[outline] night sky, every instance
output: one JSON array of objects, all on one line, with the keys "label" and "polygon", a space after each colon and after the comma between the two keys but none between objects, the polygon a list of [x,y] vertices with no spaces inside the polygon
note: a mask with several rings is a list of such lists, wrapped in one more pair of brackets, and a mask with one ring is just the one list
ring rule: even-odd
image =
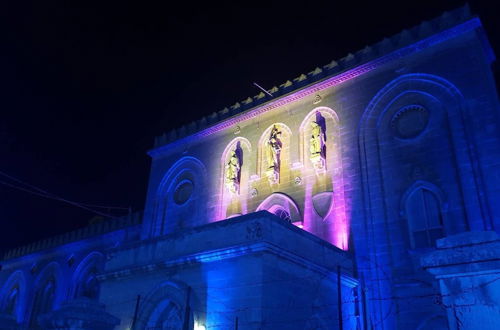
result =
[{"label": "night sky", "polygon": [[[259,93],[252,83],[256,82],[268,89],[364,47],[462,5],[463,1],[433,1],[365,2],[332,0],[328,2],[303,1],[295,4],[290,1],[259,4],[253,1],[218,3],[207,1],[202,6],[190,1],[177,1],[175,6],[163,1],[158,5],[140,1],[101,2],[96,6],[85,0],[78,4],[73,1],[5,1],[0,4],[0,172],[0,215],[2,223],[0,234],[0,250],[16,246],[85,226],[96,214],[71,205],[18,190],[9,185],[21,186],[5,174],[69,200],[107,206],[119,206],[141,211],[144,205],[150,162],[145,152],[152,147],[155,136]],[[472,12],[480,15],[496,54],[500,54],[500,37],[499,8],[492,7],[495,1],[470,1]],[[117,217],[127,211],[100,209]],[[494,69],[498,78],[499,64]]]}]

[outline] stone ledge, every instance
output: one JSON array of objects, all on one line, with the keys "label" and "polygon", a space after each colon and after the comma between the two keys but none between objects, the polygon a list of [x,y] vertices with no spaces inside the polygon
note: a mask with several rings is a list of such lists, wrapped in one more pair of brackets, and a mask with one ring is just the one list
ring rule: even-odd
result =
[{"label": "stone ledge", "polygon": [[466,246],[497,241],[500,239],[497,233],[493,231],[473,231],[471,232],[466,232],[443,238],[437,240],[436,245],[438,249],[451,248],[455,247]]},{"label": "stone ledge", "polygon": [[133,273],[155,271],[153,270],[188,264],[209,262],[263,252],[273,254],[303,264],[307,263],[309,267],[333,271],[339,264],[350,277],[353,271],[352,255],[285,221],[266,211],[261,211],[193,228],[145,241],[132,243],[110,251],[109,260],[104,274],[99,277],[103,280],[109,278],[129,276]]},{"label": "stone ledge", "polygon": [[465,232],[438,240],[438,249],[422,257],[421,262],[422,267],[436,275],[441,275],[473,273],[497,271],[500,269],[500,240],[495,232]]}]

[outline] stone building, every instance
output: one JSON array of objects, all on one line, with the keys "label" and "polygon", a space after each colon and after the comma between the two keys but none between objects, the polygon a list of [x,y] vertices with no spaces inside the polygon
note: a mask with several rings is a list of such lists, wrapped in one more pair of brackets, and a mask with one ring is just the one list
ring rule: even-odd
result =
[{"label": "stone building", "polygon": [[500,117],[498,96],[490,66],[495,59],[479,18],[470,15],[466,6],[335,61],[211,115],[159,137],[150,153],[152,164],[144,214],[94,225],[71,233],[12,250],[4,258],[0,275],[0,328],[101,329],[500,329],[500,243],[496,233],[500,228]]}]

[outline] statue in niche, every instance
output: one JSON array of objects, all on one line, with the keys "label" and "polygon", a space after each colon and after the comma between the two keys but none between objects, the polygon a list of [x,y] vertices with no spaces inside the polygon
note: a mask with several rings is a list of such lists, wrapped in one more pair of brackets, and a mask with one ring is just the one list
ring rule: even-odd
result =
[{"label": "statue in niche", "polygon": [[272,129],[268,140],[266,146],[266,156],[268,169],[267,169],[266,173],[270,182],[275,183],[279,182],[280,164],[280,155],[282,147],[282,143],[280,139],[282,133],[275,124]]},{"label": "statue in niche", "polygon": [[324,131],[322,127],[318,121],[311,121],[311,135],[309,148],[310,150],[310,158],[314,168],[318,172],[324,171],[326,162],[325,161],[326,146],[325,142],[326,140]]},{"label": "statue in niche", "polygon": [[240,177],[241,163],[240,158],[237,154],[237,149],[231,152],[229,160],[225,167],[225,180],[226,180],[225,184],[229,191],[236,194],[239,193],[240,181]]}]

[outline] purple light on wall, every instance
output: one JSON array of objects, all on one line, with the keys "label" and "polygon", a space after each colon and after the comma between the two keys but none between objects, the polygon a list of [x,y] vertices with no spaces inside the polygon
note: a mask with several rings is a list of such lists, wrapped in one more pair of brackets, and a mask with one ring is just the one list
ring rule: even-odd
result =
[{"label": "purple light on wall", "polygon": [[345,189],[344,176],[346,169],[343,168],[341,159],[339,161],[339,165],[342,170],[340,174],[333,176],[334,206],[334,215],[333,235],[330,235],[330,241],[342,250],[348,250],[348,243],[350,227],[350,218],[348,216],[350,208],[345,197]]},{"label": "purple light on wall", "polygon": [[303,229],[307,231],[312,233],[313,231],[314,209],[312,198],[313,182],[309,181],[308,180],[305,184],[305,188],[304,209],[304,213],[303,218],[304,216],[303,225]]},{"label": "purple light on wall", "polygon": [[210,222],[218,221],[227,218],[226,211],[233,198],[238,198],[241,208],[241,215],[248,213],[247,198],[248,182],[242,182],[250,179],[246,177],[242,171],[241,176],[242,180],[240,190],[238,194],[234,195],[225,188],[225,166],[230,152],[234,150],[237,145],[239,145],[242,151],[243,161],[252,151],[252,147],[250,141],[243,137],[237,137],[227,144],[227,145],[221,156],[220,162],[219,191],[219,196],[217,197],[218,203],[217,201],[216,211]]}]

